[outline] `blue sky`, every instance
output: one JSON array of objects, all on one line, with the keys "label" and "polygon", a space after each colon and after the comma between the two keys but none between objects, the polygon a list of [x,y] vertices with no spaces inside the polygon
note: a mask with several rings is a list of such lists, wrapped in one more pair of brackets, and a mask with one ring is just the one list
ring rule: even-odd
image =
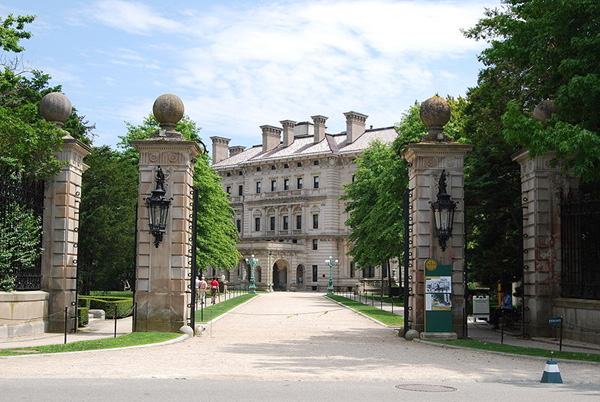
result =
[{"label": "blue sky", "polygon": [[487,44],[464,38],[459,29],[472,27],[483,15],[484,9],[498,7],[501,0],[459,1],[392,1],[388,0],[304,1],[230,1],[222,0],[178,1],[148,1],[106,0],[92,1],[4,0],[0,5],[0,14],[37,15],[36,21],[26,28],[35,35],[21,44],[27,49],[21,54],[25,67],[41,70],[52,76],[51,85],[60,84],[77,110],[96,126],[94,145],[115,145],[126,130],[124,121],[139,125],[150,112],[155,98],[167,92],[183,99],[187,114],[202,127],[201,136],[208,146],[210,136],[218,135],[232,139],[230,145],[250,146],[261,142],[261,124],[280,126],[280,120],[310,121],[312,115],[328,116],[328,132],[335,133],[345,130],[344,112],[351,110],[368,115],[367,126],[382,127],[394,125],[415,101],[422,101],[436,94],[459,96],[476,83],[480,65],[476,57]]}]

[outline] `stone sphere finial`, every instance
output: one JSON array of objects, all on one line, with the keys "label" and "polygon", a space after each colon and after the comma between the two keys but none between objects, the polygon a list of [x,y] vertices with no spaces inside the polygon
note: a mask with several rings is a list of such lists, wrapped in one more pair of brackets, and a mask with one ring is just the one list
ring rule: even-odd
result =
[{"label": "stone sphere finial", "polygon": [[162,129],[159,132],[159,137],[161,131],[164,137],[166,133],[170,133],[175,132],[175,125],[180,121],[184,114],[184,105],[180,98],[172,94],[165,94],[158,97],[153,104],[153,112],[154,116],[159,123]]},{"label": "stone sphere finial", "polygon": [[443,126],[449,121],[451,113],[450,107],[446,100],[437,96],[435,96],[428,99],[421,104],[420,111],[420,118],[427,127],[429,134],[423,139],[429,141],[445,141],[450,140],[443,133]]},{"label": "stone sphere finial", "polygon": [[64,122],[68,119],[72,111],[72,106],[71,102],[67,96],[58,92],[52,92],[47,94],[40,100],[39,111],[43,118],[50,122],[55,124],[59,127],[62,127]]},{"label": "stone sphere finial", "polygon": [[554,105],[553,101],[548,99],[541,102],[536,106],[533,112],[533,116],[534,120],[540,121],[544,123],[552,116],[552,114],[558,111],[557,107]]}]

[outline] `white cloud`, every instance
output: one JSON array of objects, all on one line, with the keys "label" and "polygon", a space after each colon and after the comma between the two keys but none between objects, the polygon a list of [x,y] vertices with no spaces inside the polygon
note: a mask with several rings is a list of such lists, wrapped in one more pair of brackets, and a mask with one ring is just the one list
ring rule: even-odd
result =
[{"label": "white cloud", "polygon": [[172,31],[184,28],[178,21],[160,16],[156,10],[141,2],[131,2],[119,0],[100,0],[89,6],[85,12],[86,17],[96,20],[114,28],[120,29],[133,34],[149,35],[158,31]]},{"label": "white cloud", "polygon": [[329,121],[332,132],[345,129],[342,112],[353,110],[372,115],[376,126],[392,125],[399,120],[402,108],[407,108],[425,92],[430,96],[437,92],[443,93],[451,88],[433,88],[440,80],[455,81],[456,73],[448,70],[446,65],[468,55],[474,59],[474,53],[484,45],[464,38],[459,29],[471,27],[482,15],[483,7],[474,7],[472,2],[399,2],[383,1],[303,2],[260,6],[247,11],[207,13],[188,26],[196,27],[191,34],[197,38],[195,47],[184,53],[181,66],[175,71],[177,85],[193,88],[185,94],[191,99],[188,110],[203,110],[203,115],[197,117],[202,125],[216,131],[241,129],[252,131],[229,133],[230,137],[249,135],[258,140],[258,126],[262,124],[276,124],[283,119],[305,120],[312,114],[335,114]]}]

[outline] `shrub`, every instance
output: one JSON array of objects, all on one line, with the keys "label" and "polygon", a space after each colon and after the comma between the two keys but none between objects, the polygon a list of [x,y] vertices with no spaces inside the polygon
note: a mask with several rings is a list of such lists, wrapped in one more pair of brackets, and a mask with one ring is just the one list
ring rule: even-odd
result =
[{"label": "shrub", "polygon": [[89,321],[89,308],[87,307],[79,307],[77,308],[78,316],[78,326],[81,327],[88,325]]},{"label": "shrub", "polygon": [[106,317],[107,319],[111,318],[115,318],[115,305],[117,308],[117,318],[120,318],[128,316],[132,314],[133,299],[126,297],[97,296],[96,296],[79,296],[80,300],[89,300],[89,309],[100,309],[105,311]]}]

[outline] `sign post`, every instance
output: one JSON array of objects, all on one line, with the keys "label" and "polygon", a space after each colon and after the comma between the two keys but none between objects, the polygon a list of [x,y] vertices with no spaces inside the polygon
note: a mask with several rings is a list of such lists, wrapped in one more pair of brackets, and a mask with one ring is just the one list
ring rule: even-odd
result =
[{"label": "sign post", "polygon": [[548,324],[551,325],[560,325],[559,334],[559,351],[562,351],[563,328],[563,318],[561,317],[552,317],[548,319]]}]

